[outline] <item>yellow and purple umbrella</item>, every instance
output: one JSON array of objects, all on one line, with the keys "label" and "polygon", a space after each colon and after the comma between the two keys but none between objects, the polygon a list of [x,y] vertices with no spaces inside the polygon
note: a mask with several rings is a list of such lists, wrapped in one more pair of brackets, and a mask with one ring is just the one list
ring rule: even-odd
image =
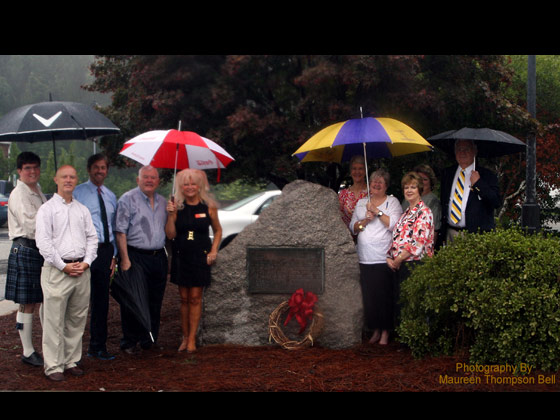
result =
[{"label": "yellow and purple umbrella", "polygon": [[[395,119],[366,117],[367,118],[353,119],[331,125],[323,129],[306,141],[293,155],[298,157],[303,162],[321,161],[326,162],[338,162],[349,161],[354,155],[363,154],[366,162],[366,181],[369,185],[369,178],[367,164],[367,158],[387,158],[421,152],[432,151],[432,146],[424,138],[409,126]],[[369,187],[368,189],[368,201],[369,199]]]},{"label": "yellow and purple umbrella", "polygon": [[366,117],[368,118],[352,119],[331,125],[321,130],[304,143],[293,155],[298,157],[302,162],[322,161],[327,162],[338,162],[349,161],[352,156],[364,153],[366,158],[387,158],[421,152],[432,151],[432,146],[424,138],[409,126],[397,120],[389,118],[380,118]]}]

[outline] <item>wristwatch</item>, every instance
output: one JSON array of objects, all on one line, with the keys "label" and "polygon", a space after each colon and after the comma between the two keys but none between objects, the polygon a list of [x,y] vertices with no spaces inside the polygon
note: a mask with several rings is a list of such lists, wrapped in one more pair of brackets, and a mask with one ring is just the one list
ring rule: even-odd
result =
[{"label": "wristwatch", "polygon": [[358,229],[359,227],[360,231],[364,231],[365,229],[365,228],[362,224],[358,224]]},{"label": "wristwatch", "polygon": [[379,217],[383,216],[385,214],[381,211],[380,210],[376,216]]}]

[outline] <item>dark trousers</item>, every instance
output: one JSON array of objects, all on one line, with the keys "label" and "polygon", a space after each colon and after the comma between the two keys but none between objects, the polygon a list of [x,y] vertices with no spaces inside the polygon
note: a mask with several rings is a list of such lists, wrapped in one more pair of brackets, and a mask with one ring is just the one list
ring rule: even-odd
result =
[{"label": "dark trousers", "polygon": [[99,244],[97,252],[97,257],[93,262],[90,268],[91,274],[91,290],[90,307],[91,311],[90,318],[90,335],[89,352],[96,352],[106,350],[107,330],[107,322],[109,303],[109,291],[111,270],[110,270],[114,249],[112,244]]},{"label": "dark trousers", "polygon": [[[128,254],[132,265],[137,265],[141,267],[144,273],[148,287],[148,297],[151,321],[151,331],[154,341],[157,341],[160,324],[160,316],[167,278],[168,266],[168,262],[165,252],[161,251],[155,254],[148,254],[137,251],[129,247]],[[135,346],[138,342],[144,348],[149,347],[152,342],[148,332],[140,324],[136,319],[136,317],[125,308],[121,306],[121,317],[123,336],[121,343],[121,349],[129,348]]]},{"label": "dark trousers", "polygon": [[411,272],[417,265],[421,263],[418,259],[413,261],[406,261],[402,263],[399,269],[396,274],[396,280],[394,300],[395,304],[395,319],[396,324],[400,324],[400,319],[402,304],[400,301],[400,292],[402,283],[409,277]]},{"label": "dark trousers", "polygon": [[380,264],[360,264],[360,282],[362,293],[365,323],[368,330],[373,330],[377,329],[386,330],[392,330],[394,325],[394,301],[393,303],[395,276],[393,272],[385,262]]}]

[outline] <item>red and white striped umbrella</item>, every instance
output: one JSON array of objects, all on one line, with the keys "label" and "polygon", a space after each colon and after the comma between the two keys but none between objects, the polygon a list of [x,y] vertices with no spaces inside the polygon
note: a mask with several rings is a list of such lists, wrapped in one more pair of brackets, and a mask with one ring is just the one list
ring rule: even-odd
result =
[{"label": "red and white striped umbrella", "polygon": [[119,153],[144,165],[150,165],[157,168],[180,169],[190,168],[199,169],[217,169],[224,168],[235,159],[220,146],[211,140],[189,131],[172,130],[154,130],[139,135],[125,142]]}]

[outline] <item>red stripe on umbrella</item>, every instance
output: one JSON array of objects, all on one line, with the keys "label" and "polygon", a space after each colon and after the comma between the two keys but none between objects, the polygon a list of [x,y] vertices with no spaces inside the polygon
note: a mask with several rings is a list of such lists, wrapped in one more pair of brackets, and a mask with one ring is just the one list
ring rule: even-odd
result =
[{"label": "red stripe on umbrella", "polygon": [[201,169],[214,169],[224,168],[231,163],[234,159],[228,152],[216,143],[193,132],[173,130],[157,130],[141,134],[126,142],[119,153],[145,165],[151,165],[157,168],[180,169],[190,168]]}]

